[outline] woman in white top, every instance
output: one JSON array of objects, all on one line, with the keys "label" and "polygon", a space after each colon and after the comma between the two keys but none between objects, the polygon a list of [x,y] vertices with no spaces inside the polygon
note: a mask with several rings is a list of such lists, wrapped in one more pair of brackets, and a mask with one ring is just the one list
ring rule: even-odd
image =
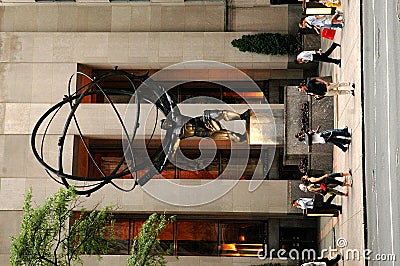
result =
[{"label": "woman in white top", "polygon": [[343,27],[342,20],[337,19],[338,15],[340,14],[335,14],[330,21],[325,15],[314,15],[301,18],[299,25],[300,28],[307,28],[314,29],[319,35],[320,33],[320,29],[323,28],[341,28]]}]

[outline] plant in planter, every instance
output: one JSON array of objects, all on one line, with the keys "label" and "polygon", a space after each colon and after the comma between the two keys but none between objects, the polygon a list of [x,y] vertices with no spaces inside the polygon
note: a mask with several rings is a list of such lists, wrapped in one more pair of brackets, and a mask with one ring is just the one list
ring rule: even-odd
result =
[{"label": "plant in planter", "polygon": [[257,33],[259,34],[248,35],[244,35],[239,39],[234,39],[231,43],[234,47],[238,48],[241,52],[252,52],[261,54],[276,55],[285,55],[287,54],[292,55],[298,53],[302,50],[298,38],[294,35],[289,34],[271,33]]}]

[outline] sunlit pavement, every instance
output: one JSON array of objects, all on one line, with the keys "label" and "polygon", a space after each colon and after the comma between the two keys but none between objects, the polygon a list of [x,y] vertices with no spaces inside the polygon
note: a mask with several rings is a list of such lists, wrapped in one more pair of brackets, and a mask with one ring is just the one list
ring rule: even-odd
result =
[{"label": "sunlit pavement", "polygon": [[[335,128],[342,128],[347,125],[351,130],[352,134],[352,141],[348,151],[344,154],[340,149],[334,148],[334,171],[339,172],[346,171],[351,167],[353,175],[353,187],[349,188],[349,197],[336,197],[334,202],[343,206],[343,212],[338,218],[321,218],[320,233],[320,249],[337,249],[346,252],[347,249],[356,249],[362,251],[364,248],[364,237],[363,188],[362,178],[363,172],[362,147],[363,143],[362,138],[361,71],[361,49],[360,0],[342,0],[342,5],[340,9],[344,14],[345,25],[343,29],[338,29],[336,33],[334,41],[342,45],[336,49],[330,57],[337,58],[341,58],[342,62],[340,68],[334,64],[328,64],[324,63],[320,64],[320,76],[332,76],[333,81],[341,81],[352,82],[356,84],[355,96],[347,95],[335,96],[334,103]],[[339,265],[364,265],[364,259],[355,260],[350,259],[339,263]],[[324,52],[331,45],[332,41],[322,38],[321,46]]]}]

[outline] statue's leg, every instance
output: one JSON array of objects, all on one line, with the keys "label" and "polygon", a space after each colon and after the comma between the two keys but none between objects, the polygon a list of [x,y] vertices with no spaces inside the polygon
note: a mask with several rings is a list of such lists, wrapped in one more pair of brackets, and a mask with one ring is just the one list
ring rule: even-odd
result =
[{"label": "statue's leg", "polygon": [[210,118],[215,120],[218,121],[223,120],[227,121],[240,120],[245,120],[249,118],[253,113],[251,109],[248,109],[248,110],[241,114],[238,113],[233,111],[227,110],[206,110],[204,111],[204,115],[206,118]]},{"label": "statue's leg", "polygon": [[223,110],[206,110],[204,111],[204,115],[206,118],[210,118],[213,119],[217,121],[226,120],[224,121],[240,120],[240,114],[233,111]]},{"label": "statue's leg", "polygon": [[226,130],[222,130],[214,132],[211,134],[211,138],[215,140],[230,140],[234,142],[242,142],[246,140],[247,139],[247,135],[246,133],[242,134]]}]

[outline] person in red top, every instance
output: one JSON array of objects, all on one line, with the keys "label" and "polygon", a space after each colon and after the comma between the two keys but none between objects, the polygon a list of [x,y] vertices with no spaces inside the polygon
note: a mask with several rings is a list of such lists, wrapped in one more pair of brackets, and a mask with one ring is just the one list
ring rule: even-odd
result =
[{"label": "person in red top", "polygon": [[[304,175],[301,179],[302,184],[308,186],[312,184],[318,184],[320,185],[325,184],[320,188],[322,189],[327,186],[338,186],[336,185],[343,186],[348,186],[348,187],[352,186],[351,178],[352,174],[350,169],[348,172],[344,172],[327,174],[324,175],[319,177],[309,177],[308,175]],[[344,181],[337,180],[336,177],[344,177]]]}]

